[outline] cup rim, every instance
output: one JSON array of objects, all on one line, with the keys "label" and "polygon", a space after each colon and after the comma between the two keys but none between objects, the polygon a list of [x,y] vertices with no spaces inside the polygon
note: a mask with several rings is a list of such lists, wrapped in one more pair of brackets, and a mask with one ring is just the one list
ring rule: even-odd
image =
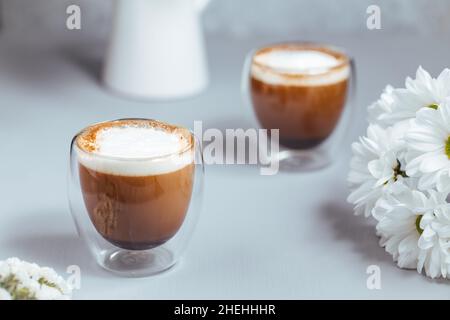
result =
[{"label": "cup rim", "polygon": [[[307,41],[282,41],[267,44],[256,48],[251,51],[251,64],[270,72],[287,77],[291,78],[320,76],[328,73],[334,71],[338,70],[346,66],[351,66],[353,59],[351,55],[347,51],[341,47],[321,42]],[[342,56],[340,63],[334,66],[326,68],[324,72],[308,74],[296,72],[291,72],[281,71],[267,65],[258,62],[254,59],[257,54],[265,50],[275,49],[284,47],[296,47],[315,48],[317,49],[321,48],[336,54]],[[321,70],[325,68],[323,68],[316,68]]]},{"label": "cup rim", "polygon": [[[102,159],[120,161],[140,162],[149,161],[156,161],[169,158],[175,156],[180,156],[194,149],[196,141],[196,138],[193,132],[189,129],[183,126],[175,125],[170,124],[166,122],[150,118],[134,117],[130,117],[126,118],[119,118],[110,120],[106,120],[94,123],[87,126],[82,129],[76,133],[72,139],[71,145],[73,149],[76,149],[76,151],[87,156],[96,157]],[[117,122],[120,121],[152,121],[164,124],[178,128],[184,130],[189,133],[190,141],[186,146],[186,147],[178,151],[173,152],[162,155],[153,156],[147,157],[141,157],[131,158],[116,156],[105,155],[93,152],[88,152],[79,147],[77,141],[78,137],[91,127],[108,123],[113,122]]]}]

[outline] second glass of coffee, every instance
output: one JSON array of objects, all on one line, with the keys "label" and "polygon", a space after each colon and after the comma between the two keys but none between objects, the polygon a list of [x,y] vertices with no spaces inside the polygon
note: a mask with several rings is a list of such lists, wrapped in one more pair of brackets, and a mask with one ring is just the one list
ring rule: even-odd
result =
[{"label": "second glass of coffee", "polygon": [[279,129],[279,135],[280,153],[271,156],[280,161],[281,168],[296,170],[310,170],[323,167],[330,163],[334,152],[338,146],[342,133],[337,130],[345,120],[343,116],[346,104],[349,96],[351,77],[353,73],[353,64],[350,58],[341,50],[334,47],[319,44],[307,43],[289,43],[269,46],[256,50],[250,54],[246,65],[244,79],[244,93],[250,100],[257,118],[264,129]]}]

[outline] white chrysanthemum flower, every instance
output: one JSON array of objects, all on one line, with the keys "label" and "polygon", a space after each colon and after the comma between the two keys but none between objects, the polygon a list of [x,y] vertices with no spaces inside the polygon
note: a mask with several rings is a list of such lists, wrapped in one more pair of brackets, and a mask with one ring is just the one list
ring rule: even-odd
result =
[{"label": "white chrysanthemum flower", "polygon": [[450,69],[445,69],[436,79],[419,66],[415,79],[406,78],[405,88],[396,89],[388,85],[378,101],[369,106],[369,126],[367,135],[352,145],[353,155],[351,162],[351,169],[348,179],[352,191],[347,201],[354,203],[356,214],[373,215],[377,222],[377,234],[381,237],[380,244],[389,252],[401,268],[414,268],[432,278],[439,277],[450,278],[450,204],[446,202],[450,188]]},{"label": "white chrysanthemum flower", "polygon": [[363,214],[367,217],[371,215],[372,210],[378,200],[384,192],[391,192],[396,193],[400,192],[407,187],[404,158],[405,144],[403,140],[403,134],[408,123],[404,122],[397,126],[384,129],[377,125],[369,125],[367,132],[367,137],[361,137],[359,142],[355,142],[352,146],[353,156],[351,162],[348,180],[351,191],[352,191],[348,198],[348,202],[355,204],[355,211],[356,215]]},{"label": "white chrysanthemum flower", "polygon": [[437,78],[432,78],[430,74],[421,67],[419,67],[416,73],[416,79],[407,78],[405,84],[406,88],[396,89],[392,89],[387,99],[388,103],[379,106],[378,109],[379,114],[376,118],[380,124],[387,125],[392,125],[400,121],[414,118],[419,110],[426,108],[437,109],[450,95],[450,70],[445,68]]},{"label": "white chrysanthemum flower", "polygon": [[55,287],[59,289],[57,290],[65,296],[70,296],[72,290],[68,283],[52,269],[47,267],[44,267],[40,269],[39,275],[39,279],[46,279],[47,282],[52,284],[54,288]]},{"label": "white chrysanthemum flower", "polygon": [[41,289],[37,292],[36,293],[36,299],[39,300],[61,300],[61,292],[57,289],[53,287],[45,286],[41,286]]},{"label": "white chrysanthemum flower", "polygon": [[422,218],[420,225],[423,231],[419,241],[418,245],[421,250],[419,257],[418,266],[417,270],[420,272],[424,269],[427,275],[432,278],[441,277],[441,276],[445,278],[450,277],[450,205],[448,204],[425,213]]},{"label": "white chrysanthemum flower", "polygon": [[[450,208],[446,201],[447,195],[443,193],[431,192],[429,197],[417,190],[409,190],[396,195],[390,194],[384,195],[376,205],[373,215],[378,222],[376,229],[380,238],[380,244],[393,258],[401,268],[416,269],[421,273],[424,268],[427,275],[433,278],[440,276],[447,277],[449,262],[447,260],[449,248],[444,246],[450,239],[448,213]],[[446,218],[439,217],[443,211]]]},{"label": "white chrysanthemum flower", "polygon": [[424,109],[417,113],[417,117],[413,122],[406,138],[407,143],[410,150],[407,156],[408,162],[406,169],[408,175],[419,178],[418,188],[422,190],[427,190],[436,187],[440,191],[444,191],[449,190],[450,184],[450,101],[447,101],[436,110],[430,109]]},{"label": "white chrysanthemum flower", "polygon": [[43,300],[70,299],[72,290],[69,284],[52,269],[47,267],[42,268],[35,264],[22,261],[16,258],[11,258],[4,261],[0,261],[0,291],[0,300],[4,295],[7,299],[6,291],[11,299],[34,299]]},{"label": "white chrysanthemum flower", "polygon": [[384,115],[392,113],[392,106],[394,102],[393,92],[396,90],[389,84],[384,90],[379,100],[375,102],[368,107],[368,112],[369,116],[368,118],[370,123],[375,123],[381,126],[385,126],[385,124],[389,126],[394,123],[385,123],[384,119]]}]

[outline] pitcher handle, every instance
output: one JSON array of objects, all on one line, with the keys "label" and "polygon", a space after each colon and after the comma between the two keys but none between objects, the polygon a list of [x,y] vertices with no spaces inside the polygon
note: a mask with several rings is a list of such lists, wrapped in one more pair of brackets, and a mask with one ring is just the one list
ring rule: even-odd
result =
[{"label": "pitcher handle", "polygon": [[211,0],[195,0],[195,4],[199,13],[203,12],[206,8],[208,5],[210,1]]}]

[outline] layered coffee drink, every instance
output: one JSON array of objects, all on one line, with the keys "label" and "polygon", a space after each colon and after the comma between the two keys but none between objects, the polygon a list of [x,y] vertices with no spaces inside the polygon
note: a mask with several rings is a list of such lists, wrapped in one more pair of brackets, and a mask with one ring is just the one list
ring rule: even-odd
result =
[{"label": "layered coffee drink", "polygon": [[337,124],[346,102],[348,88],[351,69],[349,58],[343,53],[330,47],[311,44],[284,44],[264,48],[257,51],[252,59],[250,74],[250,92],[255,113],[262,126],[267,129],[279,129],[280,144],[293,149],[308,149],[319,145],[330,136]]},{"label": "layered coffee drink", "polygon": [[103,238],[118,247],[130,250],[140,250],[151,249],[164,243],[173,237],[183,224],[190,203],[194,180],[194,140],[192,134],[186,129],[152,120],[129,119],[100,123],[87,128],[76,137],[74,150],[77,154],[80,184],[85,206],[94,227]]}]

